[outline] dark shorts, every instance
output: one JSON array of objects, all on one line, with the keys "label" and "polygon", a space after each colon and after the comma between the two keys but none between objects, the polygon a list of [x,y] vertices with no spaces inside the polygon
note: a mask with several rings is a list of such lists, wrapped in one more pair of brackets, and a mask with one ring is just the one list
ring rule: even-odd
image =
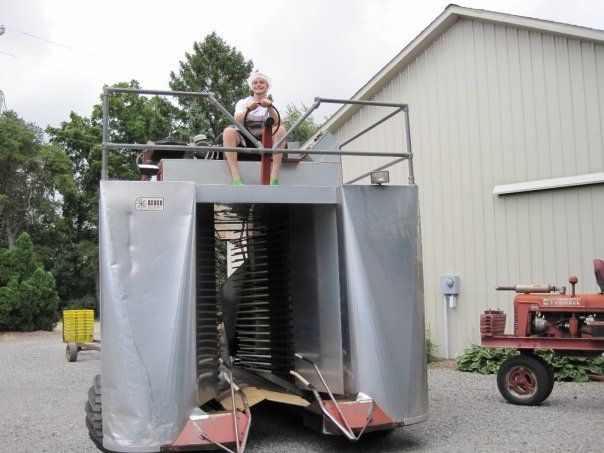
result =
[{"label": "dark shorts", "polygon": [[[259,154],[242,153],[238,153],[237,160],[244,161],[261,161],[261,155]],[[238,147],[243,148],[252,148],[252,149],[256,148],[254,144],[245,136],[240,132],[238,131],[241,141]],[[260,142],[262,142],[262,135],[256,139]]]}]

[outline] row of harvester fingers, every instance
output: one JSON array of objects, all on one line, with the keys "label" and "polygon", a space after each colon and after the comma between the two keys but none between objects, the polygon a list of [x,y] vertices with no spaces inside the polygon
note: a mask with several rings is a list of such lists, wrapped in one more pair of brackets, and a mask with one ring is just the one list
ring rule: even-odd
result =
[{"label": "row of harvester fingers", "polygon": [[235,356],[235,365],[251,370],[270,372],[282,377],[286,377],[293,364],[293,341],[290,272],[289,216],[287,208],[254,206],[243,212],[239,211],[237,215],[240,221],[248,225],[246,234],[231,241],[233,250],[234,264],[245,266],[245,272],[240,275],[236,285],[240,293],[240,301],[236,325],[237,350]]}]

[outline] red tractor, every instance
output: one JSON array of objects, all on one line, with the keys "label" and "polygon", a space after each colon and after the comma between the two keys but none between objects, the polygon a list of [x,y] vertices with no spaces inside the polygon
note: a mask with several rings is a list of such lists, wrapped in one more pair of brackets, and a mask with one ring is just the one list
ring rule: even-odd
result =
[{"label": "red tractor", "polygon": [[495,289],[516,291],[517,295],[514,300],[514,334],[505,334],[506,314],[501,311],[487,310],[481,315],[480,324],[482,345],[489,347],[517,348],[521,353],[508,359],[500,366],[497,376],[498,387],[503,397],[511,403],[522,405],[538,405],[550,395],[554,384],[553,369],[542,358],[534,354],[537,349],[549,349],[560,355],[581,356],[596,356],[604,351],[604,261],[596,259],[594,265],[596,279],[601,292],[597,294],[575,294],[575,286],[578,282],[577,277],[570,277],[571,293],[566,295],[566,287],[558,287],[550,285],[521,285],[501,287]]}]

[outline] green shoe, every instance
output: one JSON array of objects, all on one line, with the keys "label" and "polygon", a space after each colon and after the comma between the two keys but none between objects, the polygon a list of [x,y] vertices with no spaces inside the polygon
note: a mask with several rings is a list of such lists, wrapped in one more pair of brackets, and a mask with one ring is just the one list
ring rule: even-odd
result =
[{"label": "green shoe", "polygon": [[273,178],[275,179],[270,179],[270,185],[272,186],[279,185],[279,181],[278,178]]},{"label": "green shoe", "polygon": [[231,183],[231,185],[238,186],[244,186],[242,179],[233,179]]}]

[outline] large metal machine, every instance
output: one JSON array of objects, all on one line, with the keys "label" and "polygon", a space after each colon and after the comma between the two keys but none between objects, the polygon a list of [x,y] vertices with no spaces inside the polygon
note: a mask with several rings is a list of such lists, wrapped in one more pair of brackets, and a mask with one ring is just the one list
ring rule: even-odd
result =
[{"label": "large metal machine", "polygon": [[[407,105],[318,99],[293,129],[323,102],[353,103],[389,107],[405,116],[407,150],[403,153],[343,151],[334,136],[327,134],[283,163],[279,186],[263,186],[259,162],[239,162],[246,187],[232,186],[226,162],[212,159],[162,159],[160,181],[109,181],[106,154],[113,149],[145,149],[165,151],[217,151],[209,146],[130,144],[109,143],[107,97],[124,93],[205,96],[236,125],[235,119],[208,93],[182,93],[104,88],[104,162],[100,206],[101,318],[101,376],[96,378],[86,406],[90,436],[99,448],[114,452],[178,451],[214,448],[243,452],[252,421],[250,406],[265,399],[302,407],[305,423],[323,433],[343,435],[355,442],[367,431],[390,429],[423,421],[428,417],[422,268],[418,195],[413,176]],[[385,156],[408,162],[409,186],[342,184],[341,154]],[[217,288],[216,243],[226,241],[232,271],[220,292]],[[269,154],[279,152],[280,142],[271,147],[232,151]],[[394,115],[389,115],[356,135],[354,139]]]},{"label": "large metal machine", "polygon": [[550,365],[534,353],[537,349],[552,349],[556,354],[574,356],[591,356],[601,354],[604,350],[604,262],[596,258],[594,265],[596,279],[601,292],[597,294],[575,294],[575,286],[578,282],[577,277],[570,277],[571,293],[566,294],[568,288],[551,285],[529,285],[499,286],[496,290],[509,290],[518,293],[514,300],[514,334],[505,334],[506,315],[501,311],[487,310],[481,315],[480,322],[482,345],[492,347],[516,348],[522,353],[508,359],[500,366],[497,377],[498,388],[505,399],[513,404],[526,405],[538,405],[549,396],[554,386],[553,370]]}]

